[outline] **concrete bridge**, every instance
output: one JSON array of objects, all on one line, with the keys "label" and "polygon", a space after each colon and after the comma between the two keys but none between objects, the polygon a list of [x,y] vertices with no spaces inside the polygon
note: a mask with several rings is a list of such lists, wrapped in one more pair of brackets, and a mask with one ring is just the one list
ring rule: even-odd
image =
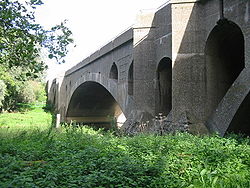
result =
[{"label": "concrete bridge", "polygon": [[102,123],[109,122],[115,116],[120,122],[123,114],[126,118],[125,126],[131,126],[133,122],[149,120],[160,112],[167,117],[168,122],[178,126],[185,118],[191,132],[218,132],[222,135],[228,132],[242,133],[250,135],[250,0],[232,0],[228,1],[218,0],[171,0],[155,11],[142,11],[138,14],[135,25],[101,48],[51,83],[49,89],[49,99],[55,106],[61,122],[68,122],[72,120],[87,123]]}]

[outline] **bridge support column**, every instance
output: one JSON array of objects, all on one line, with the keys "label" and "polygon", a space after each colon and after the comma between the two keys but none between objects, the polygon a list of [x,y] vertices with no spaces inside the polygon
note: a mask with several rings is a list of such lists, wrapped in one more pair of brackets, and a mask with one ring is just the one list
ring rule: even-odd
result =
[{"label": "bridge support column", "polygon": [[178,0],[173,0],[171,5],[172,13],[172,55],[173,61],[172,92],[172,114],[174,123],[178,125],[181,119],[186,118],[190,123],[194,123],[190,127],[191,131],[207,132],[207,130],[203,123],[204,123],[205,111],[205,84],[206,80],[205,75],[204,49],[205,43],[205,33],[203,28],[203,17],[204,11],[199,8],[200,4],[193,0],[182,1]]},{"label": "bridge support column", "polygon": [[155,110],[155,98],[154,89],[155,83],[153,79],[151,79],[155,77],[155,67],[156,63],[155,52],[154,35],[152,35],[153,30],[155,30],[155,26],[151,24],[153,24],[154,16],[154,12],[150,12],[146,11],[147,12],[141,12],[137,17],[137,22],[134,27],[134,39],[133,43],[134,49],[134,87],[133,89],[134,99],[136,102],[135,111],[140,112],[138,111],[144,112],[143,111],[148,113],[154,116]]}]

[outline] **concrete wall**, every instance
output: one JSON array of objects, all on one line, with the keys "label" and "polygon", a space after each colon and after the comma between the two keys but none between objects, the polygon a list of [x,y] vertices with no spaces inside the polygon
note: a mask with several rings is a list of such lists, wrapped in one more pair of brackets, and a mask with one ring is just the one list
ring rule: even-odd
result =
[{"label": "concrete wall", "polygon": [[[210,130],[218,131],[222,136],[231,127],[235,127],[234,123],[231,123],[234,118],[238,119],[238,128],[234,129],[236,133],[237,132],[244,132],[249,135],[250,133],[249,127],[250,121],[249,116],[246,116],[239,118],[235,116],[239,109],[242,103],[246,104],[250,104],[248,97],[250,88],[250,76],[249,72],[250,58],[249,60],[250,48],[249,49],[250,41],[249,39],[250,35],[250,12],[249,8],[250,4],[250,1],[236,0],[230,1],[224,1],[224,17],[235,24],[239,27],[243,35],[244,39],[244,60],[245,68],[241,71],[223,97],[214,111],[208,118],[206,123]],[[216,24],[220,15],[215,11],[217,6],[216,1],[211,2],[206,2],[206,16],[205,18],[207,23],[206,28],[206,38],[207,38]],[[242,120],[245,121],[245,126],[248,126],[248,130],[240,128]],[[249,114],[249,108],[240,113]],[[234,63],[236,68],[240,61],[239,61]]]},{"label": "concrete wall", "polygon": [[[172,43],[171,38],[171,4],[168,4],[156,12],[152,11],[141,11],[137,16],[137,20],[134,26],[134,73],[135,77],[134,92],[134,97],[136,104],[136,111],[146,112],[154,116],[158,111],[157,105],[159,102],[159,92],[157,74],[157,70],[159,62],[165,57],[171,58],[172,54],[171,53],[172,49],[171,47]],[[131,113],[135,113],[134,111]]]},{"label": "concrete wall", "polygon": [[[210,98],[211,94],[211,89],[209,86],[209,79],[216,81],[215,75],[209,74],[208,70],[211,66],[205,56],[205,49],[209,35],[220,19],[220,1],[212,0],[199,2],[193,1],[172,1],[172,31],[173,80],[173,113],[174,121],[178,122],[183,116],[187,116],[191,129],[196,132],[207,128],[211,131],[217,131],[223,135],[227,130],[234,115],[242,101],[249,92],[249,63],[249,7],[249,1],[237,0],[224,2],[224,18],[228,19],[239,26],[243,33],[245,40],[245,69],[243,69],[238,77],[237,76],[230,87],[218,98]],[[224,67],[217,74],[225,74],[228,68]],[[221,88],[213,91],[215,95],[220,92]]]},{"label": "concrete wall", "polygon": [[[170,89],[172,96],[166,94],[167,101],[171,101],[169,105],[172,109],[165,110],[167,118],[173,125],[178,126],[182,124],[181,119],[186,119],[191,132],[201,132],[216,131],[223,135],[228,131],[243,132],[250,134],[250,129],[246,128],[250,123],[250,119],[241,114],[250,114],[249,104],[250,76],[250,0],[239,0],[225,1],[222,9],[220,0],[172,0],[156,11],[141,11],[137,16],[134,26],[66,72],[63,79],[58,79],[59,84],[54,84],[53,88],[58,87],[57,107],[63,122],[72,96],[79,86],[88,81],[97,82],[107,89],[117,102],[127,118],[136,121],[152,118],[164,109],[160,107],[163,93]],[[159,78],[159,69],[163,66],[161,62],[170,62],[172,70],[165,71],[164,77]],[[109,78],[112,65],[116,65],[118,72],[118,80]],[[242,45],[236,42],[239,38],[242,32],[243,40]],[[243,46],[242,50],[243,54],[234,46]],[[55,94],[51,91],[51,101]],[[128,93],[128,88],[132,88],[132,92]],[[235,124],[244,124],[243,128],[237,125]],[[226,49],[223,53],[219,49]],[[161,90],[162,84],[165,89]],[[233,36],[233,40],[228,39]]]}]

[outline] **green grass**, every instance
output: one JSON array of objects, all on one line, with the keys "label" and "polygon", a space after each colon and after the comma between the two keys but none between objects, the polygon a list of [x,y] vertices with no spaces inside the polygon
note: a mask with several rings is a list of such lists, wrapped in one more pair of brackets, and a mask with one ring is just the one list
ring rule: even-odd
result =
[{"label": "green grass", "polygon": [[[30,117],[23,121],[22,126],[18,121],[10,123],[1,124],[0,131],[0,187],[68,187],[123,187],[174,187],[178,188],[183,187],[225,187],[232,188],[239,187],[246,188],[250,187],[250,139],[239,137],[234,135],[227,138],[222,138],[218,136],[205,136],[203,137],[195,136],[185,133],[178,133],[174,135],[157,136],[155,135],[142,135],[131,137],[118,137],[109,132],[97,131],[87,127],[82,127],[78,128],[70,126],[55,130],[49,129],[50,115],[37,109],[26,114],[28,116],[21,116],[24,114],[9,114],[12,119]],[[2,114],[6,117],[0,116],[0,122],[8,117],[8,114]],[[30,127],[30,124],[34,127],[21,131],[20,127]],[[48,120],[39,120],[42,117],[48,117]],[[36,125],[32,125],[32,118]]]},{"label": "green grass", "polygon": [[47,129],[51,124],[52,119],[51,118],[51,114],[47,113],[45,113],[43,109],[40,107],[35,107],[31,109],[33,110],[23,112],[9,113],[0,113],[0,129],[2,129],[2,130],[7,128],[10,131],[14,131],[30,129],[37,129],[35,128],[43,129]]}]

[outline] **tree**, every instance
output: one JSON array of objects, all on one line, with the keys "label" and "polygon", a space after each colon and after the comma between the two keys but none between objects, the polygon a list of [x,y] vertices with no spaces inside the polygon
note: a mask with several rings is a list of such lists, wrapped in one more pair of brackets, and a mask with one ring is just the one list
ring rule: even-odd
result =
[{"label": "tree", "polygon": [[54,58],[60,63],[64,61],[63,58],[67,53],[67,46],[73,42],[72,36],[72,32],[65,26],[65,21],[60,24],[53,27],[49,30],[44,29],[41,25],[35,22],[35,13],[36,7],[43,4],[41,0],[31,0],[23,5],[17,1],[5,0],[1,0],[0,5],[0,65],[8,68],[15,67],[20,67],[22,70],[22,74],[23,76],[19,79],[24,79],[24,75],[28,77],[36,77],[38,73],[46,69],[46,66],[40,57],[41,51],[42,48],[47,49],[49,53],[49,58]]},{"label": "tree", "polygon": [[44,71],[47,67],[40,57],[42,49],[46,49],[48,53],[48,57],[51,59],[55,58],[58,63],[64,63],[64,58],[68,52],[67,47],[73,43],[72,32],[65,26],[66,22],[65,20],[60,24],[55,26],[48,30],[44,29],[40,24],[36,23],[35,16],[35,9],[44,3],[40,0],[31,0],[28,2],[22,3],[12,0],[1,0],[0,3],[0,72],[1,88],[2,86],[0,100],[4,102],[0,102],[0,109],[4,103],[6,109],[15,103],[15,98],[18,98],[19,89],[24,85],[25,81],[36,78]]}]

